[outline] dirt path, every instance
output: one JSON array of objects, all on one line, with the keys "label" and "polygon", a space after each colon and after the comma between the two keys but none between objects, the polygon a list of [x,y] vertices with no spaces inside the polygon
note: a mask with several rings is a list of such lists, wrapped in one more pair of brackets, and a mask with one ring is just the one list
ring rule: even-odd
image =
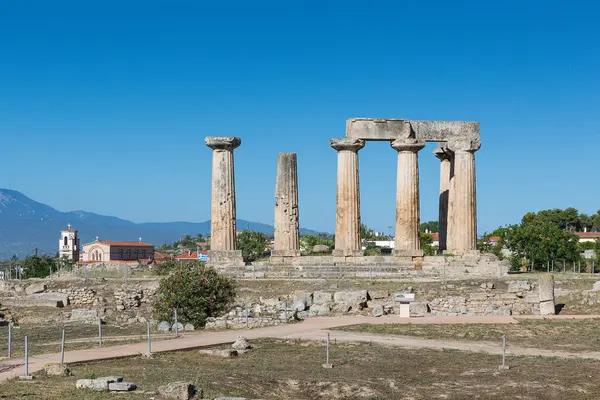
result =
[{"label": "dirt path", "polygon": [[[419,318],[402,319],[395,316],[388,316],[379,318],[356,316],[329,317],[311,318],[299,323],[246,330],[204,331],[174,339],[160,340],[152,343],[152,353],[191,349],[233,343],[240,334],[250,339],[267,338],[298,338],[314,340],[324,340],[327,329],[356,324],[388,324],[392,323],[421,324],[504,324],[519,323],[515,318],[507,316],[476,316],[442,317],[435,316]],[[500,353],[500,346],[495,344],[428,340],[404,337],[394,337],[343,332],[335,332],[333,337],[345,341],[369,341],[397,346],[421,348],[446,348],[467,351],[476,351],[496,354]],[[71,351],[65,352],[65,363],[74,363],[142,355],[148,352],[147,342]],[[510,347],[511,355],[536,355],[572,358],[600,358],[600,353],[587,353],[583,354]],[[0,382],[19,376],[24,374],[23,357],[0,361]],[[34,355],[29,356],[29,374],[41,371],[46,363],[60,362],[60,353],[54,354]]]}]

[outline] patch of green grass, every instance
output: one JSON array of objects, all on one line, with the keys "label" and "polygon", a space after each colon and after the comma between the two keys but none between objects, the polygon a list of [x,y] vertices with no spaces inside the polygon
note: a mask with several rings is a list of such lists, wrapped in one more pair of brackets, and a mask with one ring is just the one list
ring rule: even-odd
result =
[{"label": "patch of green grass", "polygon": [[46,377],[40,373],[32,383],[15,381],[0,385],[0,399],[79,399],[94,400],[115,399],[114,394],[88,392],[75,389],[75,381],[92,374],[96,376],[123,375],[126,380],[136,382],[140,391],[155,391],[159,386],[175,381],[191,381],[204,390],[204,398],[211,399],[224,395],[266,399],[425,399],[437,398],[454,399],[476,398],[481,399],[597,399],[600,395],[600,388],[593,378],[600,373],[600,363],[587,360],[565,360],[535,357],[509,358],[510,371],[498,371],[499,357],[482,354],[443,350],[413,350],[362,344],[338,344],[332,346],[331,361],[335,365],[333,369],[323,369],[325,356],[323,343],[290,341],[263,340],[254,342],[256,350],[232,359],[200,356],[197,351],[191,351],[157,355],[153,358],[135,358],[111,360],[70,366],[75,376],[66,378]]}]

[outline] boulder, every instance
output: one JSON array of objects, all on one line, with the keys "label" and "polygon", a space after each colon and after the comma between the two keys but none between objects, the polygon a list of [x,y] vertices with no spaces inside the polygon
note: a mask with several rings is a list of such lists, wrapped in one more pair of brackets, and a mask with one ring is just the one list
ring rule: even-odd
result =
[{"label": "boulder", "polygon": [[320,316],[329,315],[331,311],[331,306],[328,304],[314,304],[309,310],[309,316]]},{"label": "boulder", "polygon": [[29,285],[25,290],[26,295],[30,295],[44,292],[46,289],[46,284],[42,282],[38,283],[36,283]]},{"label": "boulder", "polygon": [[59,308],[66,307],[69,303],[68,299],[68,295],[60,293],[55,293],[51,292],[49,293],[39,293],[26,296],[23,301],[21,305],[24,306],[39,306],[54,307]]},{"label": "boulder", "polygon": [[160,322],[157,328],[159,332],[169,332],[171,326],[169,322],[165,321],[161,321],[163,322]]},{"label": "boulder", "polygon": [[383,305],[379,304],[375,306],[372,311],[372,315],[375,317],[380,317],[384,315],[384,309]]},{"label": "boulder", "polygon": [[340,291],[334,293],[334,303],[346,303],[351,305],[353,309],[359,310],[367,306],[368,294],[366,290],[357,290],[353,291]]},{"label": "boulder", "polygon": [[370,299],[375,300],[387,299],[389,296],[389,292],[386,290],[369,290],[368,293]]},{"label": "boulder", "polygon": [[162,386],[158,388],[158,394],[161,399],[178,400],[192,400],[198,393],[198,398],[202,398],[202,392],[197,390],[194,385],[190,382],[174,382],[169,384]]},{"label": "boulder", "polygon": [[252,349],[252,347],[244,336],[239,336],[232,346],[234,350],[243,350]]},{"label": "boulder", "polygon": [[74,309],[71,313],[69,319],[70,322],[83,323],[97,323],[99,318],[98,311],[94,309],[87,309],[81,308],[79,309]]},{"label": "boulder", "polygon": [[332,304],[333,302],[333,293],[331,292],[321,291],[317,291],[313,293],[313,304]]},{"label": "boulder", "polygon": [[332,308],[332,312],[333,311],[337,313],[345,313],[349,312],[352,308],[352,306],[350,304],[346,303],[335,303]]},{"label": "boulder", "polygon": [[194,331],[195,329],[194,325],[193,325],[189,323],[186,323],[184,327],[184,331]]},{"label": "boulder", "polygon": [[71,375],[71,371],[69,369],[65,364],[57,363],[53,363],[49,364],[45,364],[44,369],[45,373],[49,376],[57,376],[66,377]]}]

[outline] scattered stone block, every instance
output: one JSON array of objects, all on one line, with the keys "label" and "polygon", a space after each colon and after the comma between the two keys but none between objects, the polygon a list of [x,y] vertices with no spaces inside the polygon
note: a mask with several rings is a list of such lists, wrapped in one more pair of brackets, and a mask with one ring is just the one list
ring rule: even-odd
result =
[{"label": "scattered stone block", "polygon": [[309,316],[322,316],[329,315],[331,311],[331,306],[328,304],[314,304],[309,310]]},{"label": "scattered stone block", "polygon": [[300,299],[294,303],[294,310],[301,312],[306,310],[308,306],[307,304],[307,300],[305,299]]},{"label": "scattered stone block", "polygon": [[321,291],[317,291],[313,293],[313,304],[332,304],[334,300],[333,299],[333,293],[331,292]]},{"label": "scattered stone block", "polygon": [[160,322],[157,328],[159,332],[169,332],[171,327],[170,323],[166,321],[161,321],[163,322]]},{"label": "scattered stone block", "polygon": [[31,285],[29,285],[25,290],[26,295],[30,295],[44,292],[46,289],[46,284],[42,282],[43,283],[35,283]]},{"label": "scattered stone block", "polygon": [[51,293],[39,293],[26,296],[23,300],[23,306],[40,306],[61,308],[66,307],[69,303],[68,299],[68,295],[60,293]]},{"label": "scattered stone block", "polygon": [[158,393],[161,398],[167,400],[189,400],[193,399],[197,394],[200,399],[202,396],[202,391],[196,389],[192,382],[174,382],[169,384],[162,386],[158,388]]},{"label": "scattered stone block", "polygon": [[49,364],[45,364],[44,369],[45,373],[49,376],[59,376],[66,377],[71,375],[71,371],[69,369],[65,364],[57,363],[53,363]]},{"label": "scattered stone block", "polygon": [[387,299],[389,296],[389,292],[386,290],[369,290],[368,293],[370,299],[374,300]]},{"label": "scattered stone block", "polygon": [[367,306],[368,294],[367,290],[358,290],[354,291],[340,291],[334,293],[334,303],[347,303],[359,310],[364,308]]},{"label": "scattered stone block", "polygon": [[[352,306],[350,304],[346,303],[335,303],[332,308],[333,311],[339,313],[345,313],[349,312],[352,308]],[[327,314],[323,314],[321,315],[325,315]]]},{"label": "scattered stone block", "polygon": [[99,379],[80,379],[76,381],[76,389],[87,389],[95,391],[108,391],[109,383],[108,381]]},{"label": "scattered stone block", "polygon": [[374,317],[380,317],[384,315],[384,309],[383,305],[380,304],[373,307],[372,314]]},{"label": "scattered stone block", "polygon": [[110,382],[108,386],[109,391],[126,392],[135,390],[137,387],[135,383],[129,382]]},{"label": "scattered stone block", "polygon": [[236,350],[230,349],[221,350],[217,349],[202,349],[204,350],[199,350],[199,353],[203,355],[213,356],[217,357],[226,358],[233,358],[238,356],[238,352]]},{"label": "scattered stone block", "polygon": [[410,313],[414,315],[424,315],[428,314],[430,310],[428,305],[426,302],[416,301],[410,303]]},{"label": "scattered stone block", "polygon": [[294,304],[295,303],[299,301],[304,301],[305,302],[307,307],[311,306],[313,302],[313,294],[312,292],[304,291],[295,291],[292,296],[292,300]]},{"label": "scattered stone block", "polygon": [[238,337],[236,341],[232,346],[233,349],[238,350],[245,350],[252,349],[252,347],[245,337],[243,336],[238,336]]}]

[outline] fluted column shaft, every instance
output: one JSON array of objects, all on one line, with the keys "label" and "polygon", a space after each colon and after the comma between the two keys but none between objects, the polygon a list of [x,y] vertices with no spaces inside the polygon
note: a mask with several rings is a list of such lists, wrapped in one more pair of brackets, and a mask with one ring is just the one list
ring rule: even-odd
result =
[{"label": "fluted column shaft", "polygon": [[440,183],[439,206],[439,215],[438,219],[439,231],[439,250],[443,251],[447,249],[448,222],[449,210],[450,179],[451,177],[451,154],[441,146],[434,151],[434,155],[440,160]]},{"label": "fluted column shaft", "polygon": [[364,140],[344,138],[345,139],[331,139],[331,146],[338,151],[337,193],[336,200],[336,230],[334,255],[339,256],[362,256],[362,248],[360,238],[360,197],[358,163],[358,152],[364,145]]},{"label": "fluted column shaft", "polygon": [[397,139],[391,144],[394,149],[398,151],[398,156],[396,206],[396,233],[394,254],[400,256],[421,256],[420,245],[420,213],[419,180],[418,153],[424,146],[424,142],[412,139]]},{"label": "fluted column shaft", "polygon": [[296,153],[279,153],[278,160],[275,196],[276,200],[275,205],[274,242],[274,248],[271,256],[286,257],[300,256],[299,223],[298,196],[297,159]]},{"label": "fluted column shaft", "polygon": [[206,145],[213,149],[212,170],[211,226],[211,252],[231,251],[236,250],[236,203],[234,173],[234,159],[233,150],[241,144],[241,139],[233,137],[206,137]]},{"label": "fluted column shaft", "polygon": [[452,226],[451,230],[452,238],[449,238],[449,250],[454,253],[461,254],[476,252],[477,234],[476,199],[476,184],[475,161],[474,153],[480,148],[480,142],[478,141],[466,141],[454,143],[449,143],[450,150],[454,152],[453,165],[453,175],[451,185],[451,198]]}]

